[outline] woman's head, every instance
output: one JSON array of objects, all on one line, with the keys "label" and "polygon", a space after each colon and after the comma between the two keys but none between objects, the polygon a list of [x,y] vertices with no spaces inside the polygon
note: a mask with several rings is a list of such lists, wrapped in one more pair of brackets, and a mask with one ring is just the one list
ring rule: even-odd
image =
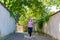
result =
[{"label": "woman's head", "polygon": [[32,16],[29,16],[29,20],[32,20]]}]

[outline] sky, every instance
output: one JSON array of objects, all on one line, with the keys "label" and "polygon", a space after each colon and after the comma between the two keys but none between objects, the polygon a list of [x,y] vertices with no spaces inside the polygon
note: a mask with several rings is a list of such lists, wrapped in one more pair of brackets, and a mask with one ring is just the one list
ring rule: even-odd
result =
[{"label": "sky", "polygon": [[60,9],[56,9],[56,6],[52,6],[50,10],[52,13],[53,11],[56,12],[60,10]]}]

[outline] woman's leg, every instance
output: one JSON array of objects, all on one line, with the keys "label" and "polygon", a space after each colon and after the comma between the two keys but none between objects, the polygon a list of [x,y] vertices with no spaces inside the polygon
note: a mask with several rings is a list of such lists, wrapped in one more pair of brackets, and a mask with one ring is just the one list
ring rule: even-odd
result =
[{"label": "woman's leg", "polygon": [[30,32],[30,38],[32,34]]},{"label": "woman's leg", "polygon": [[31,38],[32,32],[32,27],[30,28],[28,28],[28,33]]},{"label": "woman's leg", "polygon": [[32,34],[32,26],[30,29],[30,38]]},{"label": "woman's leg", "polygon": [[30,28],[28,28],[28,34],[30,37]]}]

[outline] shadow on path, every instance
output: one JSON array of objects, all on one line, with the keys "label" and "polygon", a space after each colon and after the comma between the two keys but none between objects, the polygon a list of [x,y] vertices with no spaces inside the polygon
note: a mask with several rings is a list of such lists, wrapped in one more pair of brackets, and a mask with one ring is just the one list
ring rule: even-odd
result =
[{"label": "shadow on path", "polygon": [[29,35],[26,33],[17,33],[13,34],[7,39],[4,40],[55,40],[53,38],[48,36],[49,35],[44,35],[32,34],[32,38],[31,39],[24,37]]}]

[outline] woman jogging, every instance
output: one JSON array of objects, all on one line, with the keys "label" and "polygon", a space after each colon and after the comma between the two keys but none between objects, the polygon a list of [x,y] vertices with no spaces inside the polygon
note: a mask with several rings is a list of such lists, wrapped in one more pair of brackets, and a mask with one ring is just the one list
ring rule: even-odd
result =
[{"label": "woman jogging", "polygon": [[30,38],[32,34],[33,24],[32,17],[30,15],[28,22],[28,32]]}]

